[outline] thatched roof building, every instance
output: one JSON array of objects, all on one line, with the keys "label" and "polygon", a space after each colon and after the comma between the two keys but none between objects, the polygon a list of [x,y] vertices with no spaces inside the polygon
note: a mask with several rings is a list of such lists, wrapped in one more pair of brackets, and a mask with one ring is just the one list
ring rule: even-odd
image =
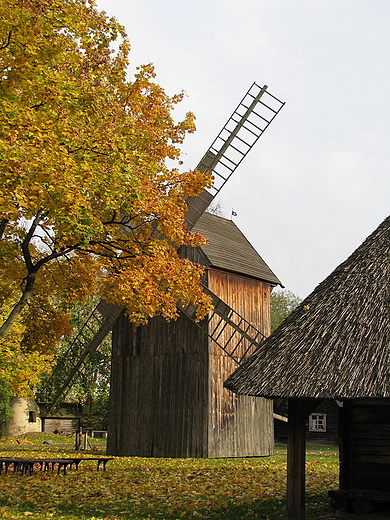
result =
[{"label": "thatched roof building", "polygon": [[240,395],[288,398],[287,502],[288,520],[304,520],[305,456],[305,425],[307,417],[323,399],[336,399],[343,402],[340,411],[340,489],[332,496],[336,507],[352,507],[356,513],[368,512],[380,501],[390,501],[390,472],[388,462],[390,458],[390,350],[389,341],[390,319],[389,305],[390,301],[390,217],[388,217],[347,260],[325,279],[257,350],[225,381],[225,387]]},{"label": "thatched roof building", "polygon": [[365,241],[355,252],[325,279],[257,350],[254,354],[233,373],[224,384],[227,388],[239,394],[258,396],[291,398],[342,399],[379,398],[390,397],[390,350],[389,341],[390,319],[389,305],[390,299],[390,216]]}]

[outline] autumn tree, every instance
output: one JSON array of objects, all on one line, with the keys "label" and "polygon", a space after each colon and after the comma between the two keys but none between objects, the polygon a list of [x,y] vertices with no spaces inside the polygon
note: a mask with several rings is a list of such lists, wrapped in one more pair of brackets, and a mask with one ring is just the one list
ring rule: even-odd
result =
[{"label": "autumn tree", "polygon": [[[1,168],[0,191],[0,293],[1,317],[0,338],[7,343],[11,327],[21,327],[21,350],[50,354],[56,341],[70,331],[68,306],[93,294],[125,307],[131,320],[140,323],[157,314],[173,319],[176,315],[176,300],[197,302],[200,312],[208,310],[209,302],[199,285],[202,269],[177,255],[179,245],[201,245],[203,238],[187,230],[184,221],[187,199],[196,195],[210,183],[210,176],[196,172],[179,172],[181,144],[186,134],[194,131],[194,116],[188,113],[183,121],[174,122],[173,111],[183,94],[168,96],[156,82],[152,65],[141,66],[130,82],[126,76],[129,54],[129,43],[122,25],[97,10],[93,2],[84,0],[3,0],[0,4],[0,152]],[[167,159],[176,166],[168,169]]]},{"label": "autumn tree", "polygon": [[272,292],[270,301],[271,309],[271,327],[272,333],[284,320],[301,302],[301,298],[292,292],[288,290],[277,290],[279,291]]}]

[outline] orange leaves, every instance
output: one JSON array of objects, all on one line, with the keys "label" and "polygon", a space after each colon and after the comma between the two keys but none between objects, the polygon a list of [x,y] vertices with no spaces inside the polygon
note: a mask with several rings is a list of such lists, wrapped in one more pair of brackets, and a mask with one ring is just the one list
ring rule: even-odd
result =
[{"label": "orange leaves", "polygon": [[203,237],[187,232],[184,220],[187,198],[195,196],[211,183],[210,175],[197,172],[183,172],[166,166],[167,160],[175,160],[180,167],[180,145],[187,133],[195,131],[194,116],[189,112],[182,122],[175,123],[172,112],[184,93],[168,96],[156,80],[152,64],[140,66],[133,81],[126,80],[129,45],[124,29],[118,22],[97,11],[93,2],[53,0],[4,0],[0,5],[0,34],[5,35],[4,46],[0,54],[1,79],[0,102],[0,158],[2,165],[0,184],[0,222],[5,229],[0,241],[3,265],[0,274],[0,300],[15,304],[13,315],[0,330],[0,336],[14,322],[16,314],[21,312],[19,323],[24,329],[23,349],[29,352],[49,353],[54,351],[57,340],[69,332],[69,305],[98,293],[114,302],[124,304],[131,319],[141,322],[159,313],[169,319],[176,317],[176,299],[199,304],[199,316],[204,315],[211,305],[199,286],[202,270],[180,258],[176,251],[181,245],[200,246]]},{"label": "orange leaves", "polygon": [[194,301],[199,305],[199,317],[203,317],[211,308],[210,298],[203,293],[200,284],[203,269],[187,260],[179,258],[175,250],[164,241],[156,239],[150,242],[146,250],[141,255],[120,262],[120,267],[117,272],[111,273],[102,280],[102,296],[108,301],[118,303],[126,307],[128,316],[131,321],[138,324],[146,322],[149,318],[159,314],[168,319],[175,319],[178,315],[176,304],[180,298],[185,304]]}]

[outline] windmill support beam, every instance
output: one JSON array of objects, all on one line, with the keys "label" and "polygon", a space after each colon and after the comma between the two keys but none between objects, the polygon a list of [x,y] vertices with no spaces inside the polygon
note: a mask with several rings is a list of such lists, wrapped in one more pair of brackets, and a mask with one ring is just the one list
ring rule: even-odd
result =
[{"label": "windmill support beam", "polygon": [[288,428],[287,451],[287,520],[305,520],[305,473],[306,451],[306,422],[308,417],[318,405],[322,401],[313,399],[308,400],[300,399],[288,399]]}]

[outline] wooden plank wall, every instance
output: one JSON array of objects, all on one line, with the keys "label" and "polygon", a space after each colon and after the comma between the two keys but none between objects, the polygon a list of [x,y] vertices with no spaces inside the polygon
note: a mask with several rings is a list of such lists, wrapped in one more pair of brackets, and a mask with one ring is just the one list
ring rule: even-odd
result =
[{"label": "wooden plank wall", "polygon": [[[223,383],[232,372],[236,369],[237,365],[218,345],[210,341],[210,405],[209,410],[208,449],[209,457],[218,457],[257,456],[272,454],[274,449],[273,420],[273,405],[272,400],[245,396],[239,396],[223,388]],[[269,284],[243,276],[212,269],[208,273],[208,286],[215,293],[267,336],[270,334],[270,298],[271,288]]]},{"label": "wooden plank wall", "polygon": [[367,490],[389,491],[390,487],[390,399],[367,399],[365,400],[355,400],[344,403],[342,414],[342,429],[343,433],[341,446],[340,489],[351,489],[355,488]]},{"label": "wooden plank wall", "polygon": [[153,318],[146,326],[136,327],[129,323],[125,316],[121,316],[114,328],[113,337],[113,351],[108,434],[108,453],[113,455],[169,457],[207,457],[207,430],[208,380],[207,336],[193,323],[184,316],[177,322],[168,323],[162,318]]},{"label": "wooden plank wall", "polygon": [[73,433],[79,430],[80,426],[80,418],[73,418],[53,417],[49,418],[45,417],[47,418],[42,418],[42,431],[52,433],[56,431],[62,432],[68,434]]},{"label": "wooden plank wall", "polygon": [[[176,322],[168,323],[161,318],[154,318],[144,327],[135,327],[122,315],[115,325],[113,333],[111,384],[107,450],[110,455],[173,457],[220,457],[266,455],[273,453],[274,442],[273,435],[272,401],[260,398],[238,396],[223,388],[223,383],[237,366],[215,343],[210,344],[206,334],[184,315]],[[270,334],[270,312],[269,301],[271,288],[268,284],[242,276],[212,270],[208,272],[210,288],[265,334]]]}]

